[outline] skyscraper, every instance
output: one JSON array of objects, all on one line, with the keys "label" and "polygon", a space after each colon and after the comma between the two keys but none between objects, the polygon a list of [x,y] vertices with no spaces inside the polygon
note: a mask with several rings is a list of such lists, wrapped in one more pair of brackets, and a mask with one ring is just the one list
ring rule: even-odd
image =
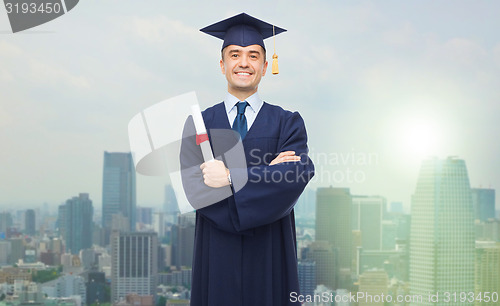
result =
[{"label": "skyscraper", "polygon": [[82,302],[85,303],[87,298],[85,281],[83,277],[79,275],[73,274],[66,274],[54,280],[43,283],[41,286],[42,291],[50,297],[54,297],[58,298],[74,296],[80,296]]},{"label": "skyscraper", "polygon": [[[476,241],[475,280],[475,290],[476,296],[488,292],[490,297],[493,292],[500,293],[500,244],[492,241]],[[482,305],[478,300],[475,305]]]},{"label": "skyscraper", "polygon": [[11,214],[8,212],[1,212],[0,215],[0,233],[8,234],[7,233],[8,229],[13,225],[13,222]]},{"label": "skyscraper", "polygon": [[111,275],[111,287],[112,303],[124,299],[127,294],[131,293],[135,293],[139,295],[155,295],[156,288],[157,268],[157,251],[158,245],[156,233],[125,233],[114,231],[111,237],[111,250],[112,254]]},{"label": "skyscraper", "polygon": [[[176,197],[175,192],[171,184],[167,184],[165,187],[165,195],[163,209],[164,215],[162,215],[161,220],[157,220],[158,222],[162,221],[162,225],[157,223],[156,227],[164,227],[165,223],[172,224],[176,224],[177,220],[177,216],[178,216],[180,212],[178,207],[178,203]],[[163,232],[159,232],[161,236],[164,231]]]},{"label": "skyscraper", "polygon": [[316,263],[311,260],[302,260],[298,262],[298,274],[300,289],[300,293],[303,295],[313,295],[316,287]]},{"label": "skyscraper", "polygon": [[475,214],[475,218],[483,222],[491,219],[495,218],[495,189],[472,188],[472,200]]},{"label": "skyscraper", "polygon": [[25,250],[25,244],[23,238],[17,237],[15,238],[11,238],[7,241],[10,241],[10,253],[9,258],[10,264],[17,264],[19,259],[23,259],[24,258]]},{"label": "skyscraper", "polygon": [[3,266],[8,264],[9,255],[11,251],[10,249],[11,247],[11,243],[8,241],[0,240],[0,266]]},{"label": "skyscraper", "polygon": [[[318,188],[316,194],[316,241],[327,241],[333,248],[335,255],[336,264],[334,265],[335,271],[328,272],[335,274],[335,283],[336,287],[330,287],[331,289],[344,288],[349,288],[351,284],[352,248],[351,243],[352,236],[351,219],[351,212],[352,198],[348,188],[333,188]],[[317,271],[317,276],[324,272]],[[316,263],[317,270],[321,266]]]},{"label": "skyscraper", "polygon": [[65,217],[66,219],[66,214],[65,209],[66,211],[66,205],[64,204],[58,206],[58,215],[56,223],[57,223],[57,227],[60,237],[65,237],[65,230],[66,222]]},{"label": "skyscraper", "polygon": [[59,209],[59,213],[65,214],[63,216],[59,216],[59,220],[64,220],[63,230],[64,235],[63,235],[66,245],[66,249],[70,251],[73,254],[78,254],[83,249],[90,248],[92,245],[93,213],[93,206],[88,193],[80,193],[78,197],[74,197],[67,200],[65,204],[61,205],[64,208]]},{"label": "skyscraper", "polygon": [[358,292],[362,293],[366,296],[358,300],[359,306],[378,305],[385,305],[384,301],[387,300],[380,297],[384,296],[387,297],[388,293],[388,289],[389,281],[388,276],[386,272],[382,270],[378,270],[374,269],[374,270],[365,271],[359,278],[359,288]]},{"label": "skyscraper", "polygon": [[106,296],[106,289],[105,285],[106,281],[105,277],[105,273],[92,271],[88,273],[86,285],[86,295],[87,299],[86,302],[88,306],[94,303],[98,304],[97,302],[101,303],[105,302]]},{"label": "skyscraper", "polygon": [[331,289],[337,288],[339,275],[338,274],[339,269],[337,267],[336,252],[329,242],[323,240],[313,242],[309,247],[309,251],[307,252],[306,259],[315,262],[316,272],[315,270],[316,280],[316,285],[323,285]]},{"label": "skyscraper", "polygon": [[164,212],[168,214],[177,214],[179,211],[178,205],[175,194],[174,190],[171,184],[167,184],[166,186],[165,184],[165,191],[164,208]]},{"label": "skyscraper", "polygon": [[136,212],[137,217],[136,218],[136,222],[141,224],[142,225],[146,224],[148,225],[152,225],[153,208],[149,207],[137,207],[136,210],[137,214]]},{"label": "skyscraper", "polygon": [[316,196],[316,191],[311,188],[306,188],[299,198],[294,208],[296,218],[315,218]]},{"label": "skyscraper", "polygon": [[178,224],[172,226],[172,264],[180,268],[183,266],[187,266],[191,267],[192,263],[194,242],[195,228],[195,222],[196,216],[194,212],[193,212],[183,214],[178,217]]},{"label": "skyscraper", "polygon": [[329,188],[318,188],[316,194],[317,198],[316,211],[316,232],[315,240],[318,241],[324,240],[329,242],[333,247],[338,255],[338,264],[340,268],[351,269],[351,241],[352,237],[351,220],[351,212],[352,198],[348,188]]},{"label": "skyscraper", "polygon": [[103,181],[102,206],[102,226],[109,231],[112,223],[112,215],[120,213],[125,217],[129,218],[130,230],[135,232],[136,224],[136,181],[135,170],[131,153],[114,153],[104,152]]},{"label": "skyscraper", "polygon": [[450,305],[442,300],[446,294],[465,292],[474,292],[474,254],[475,250],[474,233],[474,218],[469,180],[465,161],[451,157],[443,160],[435,158],[423,161],[418,178],[415,192],[412,197],[410,243],[410,295],[428,296],[429,293],[438,294],[441,299],[437,304],[425,299],[421,302],[411,305]]},{"label": "skyscraper", "polygon": [[35,235],[36,231],[36,225],[35,212],[33,209],[29,209],[25,211],[25,233],[28,235]]},{"label": "skyscraper", "polygon": [[383,229],[382,222],[386,208],[386,199],[380,196],[352,196],[352,230],[361,230],[362,244],[363,249],[368,250],[382,250],[383,244]]}]

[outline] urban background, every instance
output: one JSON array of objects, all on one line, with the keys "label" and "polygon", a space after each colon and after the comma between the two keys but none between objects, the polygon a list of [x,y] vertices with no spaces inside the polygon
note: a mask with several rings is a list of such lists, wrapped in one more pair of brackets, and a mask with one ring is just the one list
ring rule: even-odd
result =
[{"label": "urban background", "polygon": [[[184,3],[87,0],[53,22],[12,35],[3,5],[0,9],[0,93],[0,305],[86,305],[99,304],[134,305],[180,305],[189,303],[195,214],[178,215],[174,193],[167,178],[135,175],[127,137],[127,122],[140,111],[169,97],[196,90],[202,109],[223,100],[227,84],[219,69],[220,45],[197,29],[243,11],[289,30],[275,39],[280,62],[279,76],[265,75],[258,92],[265,101],[300,112],[306,123],[311,153],[317,174],[296,204],[297,253],[302,295],[319,296],[325,293],[341,298],[361,292],[373,298],[355,301],[344,299],[334,305],[469,305],[496,304],[500,287],[500,226],[495,190],[500,184],[500,147],[494,136],[500,134],[498,121],[500,73],[499,3],[488,1],[421,1],[417,2],[385,1],[304,1],[294,4],[257,1],[254,5],[221,1],[193,4]],[[324,301],[303,301],[309,305],[329,305]],[[374,300],[384,294],[385,301]]]}]

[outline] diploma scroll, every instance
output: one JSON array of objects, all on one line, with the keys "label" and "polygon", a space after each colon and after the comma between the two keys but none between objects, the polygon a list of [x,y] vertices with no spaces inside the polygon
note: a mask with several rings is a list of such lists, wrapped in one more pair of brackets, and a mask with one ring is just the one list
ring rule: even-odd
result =
[{"label": "diploma scroll", "polygon": [[211,146],[209,141],[208,136],[202,116],[200,108],[198,104],[196,104],[191,106],[191,109],[194,123],[196,132],[196,144],[200,146],[205,163],[214,159]]}]

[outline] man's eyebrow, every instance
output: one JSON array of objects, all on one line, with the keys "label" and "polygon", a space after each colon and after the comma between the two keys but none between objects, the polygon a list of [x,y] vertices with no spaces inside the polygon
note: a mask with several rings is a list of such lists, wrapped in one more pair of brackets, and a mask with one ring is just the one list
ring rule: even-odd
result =
[{"label": "man's eyebrow", "polygon": [[230,49],[232,50],[228,50],[228,54],[229,53],[241,52],[241,49]]}]

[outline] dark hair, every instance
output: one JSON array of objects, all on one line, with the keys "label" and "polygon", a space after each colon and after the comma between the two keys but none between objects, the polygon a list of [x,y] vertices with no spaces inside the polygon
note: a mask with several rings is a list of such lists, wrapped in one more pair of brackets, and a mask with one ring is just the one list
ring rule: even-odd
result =
[{"label": "dark hair", "polygon": [[[266,61],[266,49],[261,46],[263,50],[264,62]],[[228,47],[226,46],[225,48],[221,50],[221,59],[224,60],[224,50]]]}]

